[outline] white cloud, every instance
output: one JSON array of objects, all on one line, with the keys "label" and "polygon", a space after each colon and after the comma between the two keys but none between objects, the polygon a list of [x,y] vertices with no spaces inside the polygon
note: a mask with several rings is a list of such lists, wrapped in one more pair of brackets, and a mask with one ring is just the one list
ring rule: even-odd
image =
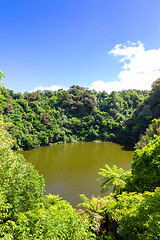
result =
[{"label": "white cloud", "polygon": [[130,89],[149,90],[151,89],[151,85],[156,79],[160,77],[160,49],[145,50],[143,44],[140,42],[134,43],[128,42],[127,45],[118,44],[108,53],[118,57],[119,57],[119,61],[123,63],[122,68],[122,69],[117,77],[117,81],[109,82],[100,81],[96,81],[91,84],[90,88],[98,91],[102,91],[104,90],[108,92],[109,93],[114,90],[115,91],[119,91],[125,89],[125,90]]},{"label": "white cloud", "polygon": [[37,90],[44,91],[42,90],[56,91],[60,89],[68,90],[67,89],[67,88],[61,86],[53,85],[50,87],[45,87],[41,86],[37,87],[30,91],[32,92],[36,92]]},{"label": "white cloud", "polygon": [[[122,68],[117,77],[117,80],[115,81],[106,82],[101,80],[94,81],[89,87],[90,89],[94,89],[97,91],[105,91],[109,93],[113,91],[118,91],[132,89],[147,90],[151,90],[151,84],[160,77],[160,48],[158,49],[145,50],[143,44],[139,41],[136,43],[127,42],[127,45],[117,44],[108,54],[113,56],[118,57],[118,59],[122,64]],[[67,90],[67,88],[60,86],[54,85],[50,87],[44,87],[42,86],[34,88],[32,91],[42,90],[40,91],[47,90],[56,91],[59,89],[63,89]]]}]

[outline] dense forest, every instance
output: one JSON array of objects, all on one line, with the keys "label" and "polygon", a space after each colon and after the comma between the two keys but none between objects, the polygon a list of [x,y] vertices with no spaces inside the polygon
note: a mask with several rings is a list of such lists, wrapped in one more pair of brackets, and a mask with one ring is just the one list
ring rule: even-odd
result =
[{"label": "dense forest", "polygon": [[[93,91],[77,86],[72,86],[69,90],[49,91],[39,91],[32,93],[14,93],[4,87],[2,83],[0,94],[0,178],[0,239],[76,239],[98,239],[119,240],[138,239],[147,240],[160,238],[160,210],[159,206],[160,198],[160,85],[160,78],[153,83],[151,91],[130,90],[110,93]],[[115,166],[110,167],[106,164],[104,169],[100,170],[98,180],[102,182],[102,193],[114,186],[112,193],[104,197],[93,197],[89,199],[81,193],[82,203],[76,208],[83,207],[77,211],[69,203],[54,195],[45,195],[44,180],[38,173],[31,164],[27,163],[24,158],[17,150],[25,150],[57,143],[75,142],[73,141],[111,141],[135,145],[135,151],[131,170],[126,172]],[[4,74],[0,73],[0,79]]]},{"label": "dense forest", "polygon": [[[143,107],[141,107],[144,101],[148,99],[151,93],[146,91],[132,90],[117,92],[112,92],[110,95],[105,92],[98,92],[77,86],[72,86],[69,90],[49,91],[39,91],[31,93],[17,94],[10,90],[2,88],[2,97],[0,107],[0,112],[3,116],[4,122],[8,123],[8,131],[16,141],[15,147],[25,150],[31,149],[40,146],[44,146],[55,143],[62,143],[78,141],[93,141],[97,140],[104,141],[127,142],[134,144],[138,141],[140,134],[144,133],[146,127],[154,117],[155,112],[152,113],[148,104]],[[134,126],[134,131],[130,133],[131,125],[134,117],[138,121]],[[135,112],[136,111],[141,111],[140,115]],[[140,121],[143,122],[144,127],[141,126]],[[140,120],[136,115],[140,116]]]}]

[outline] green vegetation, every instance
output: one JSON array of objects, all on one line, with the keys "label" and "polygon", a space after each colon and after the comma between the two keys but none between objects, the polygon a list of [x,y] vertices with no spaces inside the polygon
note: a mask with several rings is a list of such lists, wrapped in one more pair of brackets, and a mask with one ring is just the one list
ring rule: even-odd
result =
[{"label": "green vegetation", "polygon": [[73,209],[71,205],[65,201],[58,201],[61,199],[57,196],[50,195],[45,197],[44,180],[42,176],[39,176],[38,172],[34,170],[32,165],[25,161],[22,155],[14,152],[11,149],[12,142],[9,135],[6,130],[7,127],[1,119],[0,126],[1,126],[0,131],[0,239],[16,239],[14,240],[22,239],[88,239],[92,239],[93,234],[89,230],[90,224],[87,219],[82,219],[82,217],[77,214],[75,209]]},{"label": "green vegetation", "polygon": [[151,123],[153,119],[158,119],[160,116],[160,79],[157,79],[152,85],[152,90],[149,94],[147,98],[140,104],[139,104],[131,117],[127,122],[126,124],[125,131],[126,141],[134,144],[138,142],[140,138],[144,133],[148,127]]},{"label": "green vegetation", "polygon": [[144,191],[153,191],[156,187],[160,187],[160,136],[158,136],[147,145],[143,148],[140,150],[136,150],[133,158],[132,171],[132,177],[131,182],[130,180],[132,186],[131,189],[133,188],[133,191],[143,192]]},{"label": "green vegetation", "polygon": [[[151,92],[133,90],[118,92],[112,92],[110,95],[104,92],[100,93],[76,86],[72,86],[68,91],[62,90],[54,92],[49,91],[20,94],[15,94],[11,91],[4,88],[1,82],[2,72],[0,72],[0,81],[1,85],[0,94],[0,110],[1,114],[0,123],[0,238],[5,240],[34,239],[67,239],[96,239],[119,240],[137,239],[141,240],[160,239],[160,211],[159,207],[160,197],[160,121],[159,117],[160,109],[160,79],[153,84]],[[124,172],[121,168],[105,165],[105,169],[100,169],[99,175],[102,182],[102,191],[105,192],[110,186],[114,185],[114,193],[104,197],[93,197],[89,199],[81,193],[82,203],[78,205],[84,208],[76,210],[66,201],[62,200],[59,196],[51,195],[45,196],[44,179],[38,173],[31,164],[27,163],[21,154],[17,153],[15,149],[27,149],[59,142],[87,141],[112,140],[112,141],[136,143],[136,150],[134,154],[131,171]]]},{"label": "green vegetation", "polygon": [[154,139],[158,136],[160,136],[160,119],[153,119],[151,123],[146,130],[145,134],[141,136],[141,139],[140,140],[135,146],[136,149],[141,149],[147,145],[150,141]]},{"label": "green vegetation", "polygon": [[15,94],[13,91],[2,88],[1,90],[3,97],[0,101],[0,112],[3,116],[4,121],[8,124],[8,130],[14,140],[15,138],[16,140],[14,148],[16,149],[20,148],[24,150],[27,150],[41,146],[45,146],[50,144],[80,141],[108,141],[123,142],[127,141],[124,134],[127,122],[129,121],[137,107],[146,99],[149,93],[146,91],[131,90],[119,92],[112,92],[110,95],[105,92],[98,92],[77,86],[72,86],[69,90],[50,91],[38,91],[33,93]]},{"label": "green vegetation", "polygon": [[119,168],[115,165],[114,165],[111,167],[109,167],[106,163],[105,168],[107,169],[99,169],[102,171],[98,174],[102,177],[96,180],[100,181],[104,181],[103,182],[101,185],[102,188],[101,193],[105,193],[111,186],[114,186],[113,191],[114,192],[117,194],[118,194],[125,188],[127,179],[129,179],[131,175],[131,171],[125,171],[121,168]]},{"label": "green vegetation", "polygon": [[160,192],[160,188],[156,188],[153,192],[136,193],[129,192],[131,193],[124,192],[116,197],[111,194],[109,196],[101,198],[100,197],[96,198],[92,196],[91,200],[82,195],[81,196],[83,203],[81,204],[85,209],[80,211],[82,215],[89,219],[92,224],[94,231],[97,234],[96,239],[119,240],[129,240],[127,239],[135,240],[139,239],[142,240],[146,240],[154,239],[158,240],[160,236],[160,216],[159,211]]}]

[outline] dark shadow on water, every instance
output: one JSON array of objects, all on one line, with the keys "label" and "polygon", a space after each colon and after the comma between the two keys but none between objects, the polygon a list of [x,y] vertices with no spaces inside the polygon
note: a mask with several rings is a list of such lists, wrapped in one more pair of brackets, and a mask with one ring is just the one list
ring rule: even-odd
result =
[{"label": "dark shadow on water", "polygon": [[135,149],[133,145],[122,145],[120,143],[120,146],[122,146],[122,150],[127,151],[135,151]]}]

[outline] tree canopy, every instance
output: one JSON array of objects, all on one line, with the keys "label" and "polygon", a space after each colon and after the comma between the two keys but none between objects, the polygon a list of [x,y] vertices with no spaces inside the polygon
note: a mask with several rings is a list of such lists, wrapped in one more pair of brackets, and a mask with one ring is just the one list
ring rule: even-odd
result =
[{"label": "tree canopy", "polygon": [[132,178],[131,182],[133,189],[139,192],[148,191],[153,191],[156,187],[160,187],[160,154],[159,156],[160,150],[160,136],[158,136],[153,140],[149,142],[145,147],[139,150],[136,150],[134,154],[132,166]]},{"label": "tree canopy", "polygon": [[90,91],[89,89],[77,86],[72,86],[69,90],[49,91],[39,91],[31,93],[15,93],[11,90],[1,88],[2,95],[0,107],[0,112],[3,116],[4,122],[9,123],[8,128],[9,132],[16,141],[14,147],[16,149],[20,148],[24,150],[28,150],[40,146],[44,146],[56,143],[80,141],[92,141],[97,140],[106,141],[125,142],[128,133],[124,134],[126,129],[127,123],[132,116],[138,105],[144,101],[148,95],[148,91],[131,90],[119,92],[113,92],[110,94],[103,92]]}]

